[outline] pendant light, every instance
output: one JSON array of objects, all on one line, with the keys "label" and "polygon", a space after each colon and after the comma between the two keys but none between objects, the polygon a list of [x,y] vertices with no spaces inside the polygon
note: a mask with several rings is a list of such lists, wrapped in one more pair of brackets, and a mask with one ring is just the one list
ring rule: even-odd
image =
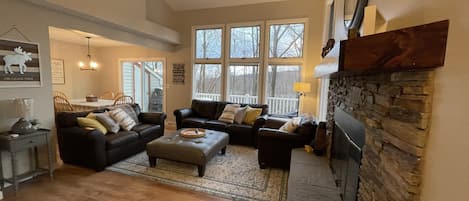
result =
[{"label": "pendant light", "polygon": [[86,37],[87,41],[87,49],[88,53],[87,54],[88,62],[84,62],[82,61],[78,62],[78,67],[79,65],[80,70],[90,70],[94,71],[97,70],[98,66],[99,66],[98,63],[92,60],[90,52],[90,41],[91,37],[89,36]]}]

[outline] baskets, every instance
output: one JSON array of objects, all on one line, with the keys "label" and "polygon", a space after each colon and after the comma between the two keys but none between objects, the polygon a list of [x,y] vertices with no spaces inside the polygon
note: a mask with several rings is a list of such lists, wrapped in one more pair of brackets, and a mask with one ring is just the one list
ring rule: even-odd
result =
[{"label": "baskets", "polygon": [[86,96],[86,102],[98,102],[98,97],[93,95],[90,95]]}]

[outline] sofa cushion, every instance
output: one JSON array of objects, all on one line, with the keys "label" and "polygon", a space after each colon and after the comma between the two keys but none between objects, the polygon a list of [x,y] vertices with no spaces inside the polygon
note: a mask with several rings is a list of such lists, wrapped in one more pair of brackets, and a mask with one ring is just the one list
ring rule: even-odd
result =
[{"label": "sofa cushion", "polygon": [[264,115],[268,113],[268,105],[264,104],[241,104],[241,107],[250,106],[248,107],[254,108],[258,108],[262,109],[261,115]]},{"label": "sofa cushion", "polygon": [[100,123],[100,122],[95,119],[89,118],[79,117],[78,116],[77,121],[80,127],[85,128],[91,128],[99,130],[102,134],[107,134],[108,131],[107,130],[105,126]]},{"label": "sofa cushion", "polygon": [[136,126],[136,123],[130,115],[122,109],[120,108],[116,108],[110,111],[109,112],[110,115],[124,130],[129,131],[134,127]]},{"label": "sofa cushion", "polygon": [[262,113],[262,109],[260,108],[252,108],[248,106],[247,105],[246,113],[244,118],[243,123],[251,125],[255,125],[254,124],[256,120]]},{"label": "sofa cushion", "polygon": [[213,101],[193,100],[192,103],[191,109],[194,111],[195,115],[195,116],[210,119],[215,119],[216,112],[217,108],[217,102]]},{"label": "sofa cushion", "polygon": [[123,145],[131,143],[137,141],[139,138],[138,134],[136,132],[132,131],[121,131],[115,134],[109,134],[105,136],[106,144],[106,148],[107,150],[114,149]]},{"label": "sofa cushion", "polygon": [[202,128],[202,126],[209,120],[206,118],[194,117],[190,117],[182,120],[182,127],[189,128]]},{"label": "sofa cushion", "polygon": [[204,123],[203,128],[212,130],[221,131],[226,131],[226,127],[229,125],[227,123],[217,120],[209,120]]},{"label": "sofa cushion", "polygon": [[222,114],[218,119],[220,121],[232,124],[233,122],[234,124],[235,117],[237,112],[238,112],[240,105],[236,104],[227,104]]},{"label": "sofa cushion", "polygon": [[132,129],[132,130],[138,133],[140,137],[144,138],[154,135],[152,136],[156,135],[161,128],[161,126],[160,125],[148,124],[141,124],[136,126]]}]

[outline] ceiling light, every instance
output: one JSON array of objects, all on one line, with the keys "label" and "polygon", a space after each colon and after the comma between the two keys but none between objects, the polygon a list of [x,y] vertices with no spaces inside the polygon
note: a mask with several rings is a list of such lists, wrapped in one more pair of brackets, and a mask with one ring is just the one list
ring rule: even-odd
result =
[{"label": "ceiling light", "polygon": [[98,63],[92,60],[90,52],[90,41],[91,37],[89,36],[86,37],[88,43],[87,45],[88,51],[87,55],[88,61],[86,62],[80,61],[79,60],[78,65],[80,69],[81,70],[89,70],[96,71],[99,65]]}]

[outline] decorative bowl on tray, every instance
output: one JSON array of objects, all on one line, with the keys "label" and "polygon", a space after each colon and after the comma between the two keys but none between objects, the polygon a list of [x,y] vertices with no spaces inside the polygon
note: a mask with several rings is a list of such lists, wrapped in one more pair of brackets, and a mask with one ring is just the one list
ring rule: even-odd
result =
[{"label": "decorative bowl on tray", "polygon": [[205,129],[199,128],[187,128],[182,130],[181,130],[179,135],[186,138],[197,138],[204,137],[206,132]]}]

